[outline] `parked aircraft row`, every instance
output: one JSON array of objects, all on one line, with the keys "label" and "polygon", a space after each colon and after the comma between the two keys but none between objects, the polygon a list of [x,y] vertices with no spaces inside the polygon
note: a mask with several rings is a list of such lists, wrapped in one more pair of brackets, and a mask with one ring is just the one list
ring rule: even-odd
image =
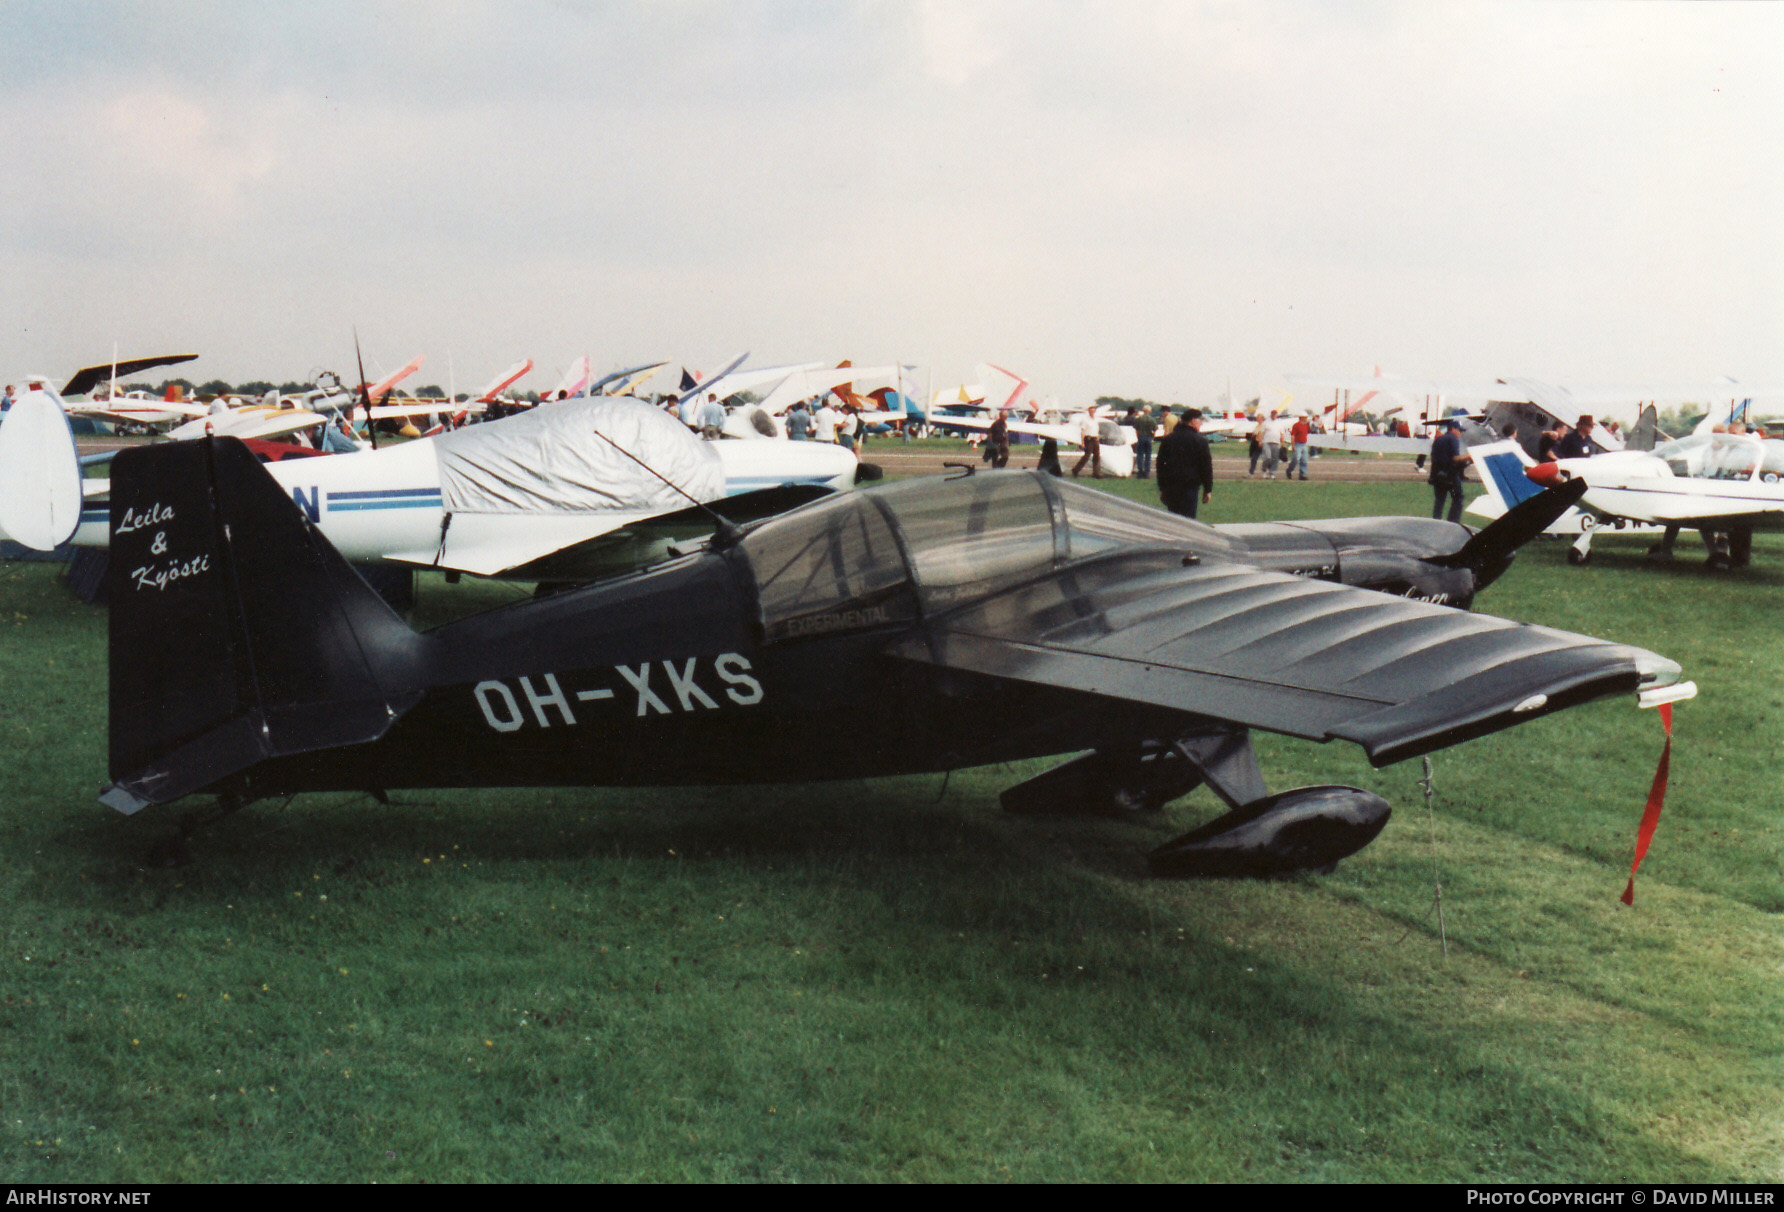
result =
[{"label": "parked aircraft row", "polygon": [[[1653,556],[1669,560],[1680,529],[1696,529],[1703,535],[1711,568],[1727,568],[1746,564],[1754,530],[1784,530],[1784,441],[1725,429],[1742,429],[1756,399],[1784,392],[1726,381],[1689,388],[1567,388],[1528,379],[1509,379],[1490,384],[1395,379],[1379,376],[1365,380],[1296,380],[1306,385],[1329,386],[1340,394],[1340,418],[1387,393],[1421,397],[1425,411],[1420,424],[1433,427],[1456,416],[1486,491],[1468,511],[1492,520],[1548,485],[1578,479],[1586,485],[1581,502],[1554,521],[1547,533],[1571,538],[1570,563],[1588,563],[1594,537],[1607,531],[1659,537]],[[1625,437],[1595,425],[1588,438],[1589,457],[1539,462],[1537,438],[1557,421],[1571,425],[1595,408],[1639,402],[1640,415]],[[1672,440],[1657,432],[1655,399],[1709,400],[1709,408],[1690,435]],[[1330,436],[1314,438],[1316,446],[1428,454],[1431,436],[1407,438]],[[1444,397],[1485,399],[1484,409],[1470,413],[1443,411]]]},{"label": "parked aircraft row", "polygon": [[[1308,391],[1331,392],[1333,401],[1325,406],[1325,416],[1342,423],[1364,413],[1405,423],[1401,436],[1344,433],[1333,423],[1315,445],[1365,452],[1423,454],[1437,430],[1458,412],[1466,418],[1465,437],[1473,444],[1502,440],[1507,425],[1526,452],[1536,455],[1539,436],[1557,420],[1572,426],[1581,416],[1594,415],[1600,422],[1590,437],[1595,453],[1621,451],[1629,441],[1602,422],[1615,411],[1639,447],[1650,442],[1655,406],[1661,402],[1699,402],[1707,405],[1706,425],[1741,417],[1756,398],[1784,396],[1784,390],[1725,379],[1688,386],[1563,386],[1529,378],[1510,377],[1490,382],[1413,379],[1384,375],[1378,370],[1374,376],[1345,378],[1292,375],[1289,381]],[[1459,408],[1456,401],[1472,401],[1472,407]]]}]

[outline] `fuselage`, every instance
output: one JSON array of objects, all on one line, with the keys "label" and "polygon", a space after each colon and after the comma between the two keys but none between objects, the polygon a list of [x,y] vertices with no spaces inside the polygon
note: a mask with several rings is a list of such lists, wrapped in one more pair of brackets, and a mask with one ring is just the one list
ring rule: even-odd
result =
[{"label": "fuselage", "polygon": [[[430,564],[439,556],[444,567],[463,566],[474,572],[490,571],[609,532],[651,514],[640,510],[590,509],[459,515],[447,528],[440,464],[432,439],[419,439],[376,450],[268,463],[267,470],[343,556],[356,563]],[[852,486],[858,462],[851,451],[831,445],[766,441],[719,441],[710,444],[722,467],[725,497],[782,484],[820,485],[838,490]],[[109,503],[99,498],[86,502],[73,544],[102,547],[109,543]]]}]

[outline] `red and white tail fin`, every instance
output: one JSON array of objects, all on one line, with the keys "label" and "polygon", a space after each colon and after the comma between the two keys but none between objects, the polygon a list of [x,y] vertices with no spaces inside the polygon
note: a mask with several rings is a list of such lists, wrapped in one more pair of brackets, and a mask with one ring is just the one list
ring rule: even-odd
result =
[{"label": "red and white tail fin", "polygon": [[530,359],[525,359],[512,365],[483,389],[475,398],[477,402],[487,403],[493,400],[497,394],[509,387],[532,370],[535,363]]},{"label": "red and white tail fin", "polygon": [[366,393],[373,402],[381,401],[396,385],[417,371],[425,361],[425,355],[417,355],[414,359],[397,371],[367,388]]},{"label": "red and white tail fin", "polygon": [[562,399],[574,396],[585,388],[592,377],[591,358],[585,354],[574,362],[552,394],[551,398]]},{"label": "red and white tail fin", "polygon": [[1032,413],[1037,406],[1031,383],[1015,373],[994,364],[981,364],[978,368],[981,380],[985,386],[984,404],[994,412],[1020,411]]}]

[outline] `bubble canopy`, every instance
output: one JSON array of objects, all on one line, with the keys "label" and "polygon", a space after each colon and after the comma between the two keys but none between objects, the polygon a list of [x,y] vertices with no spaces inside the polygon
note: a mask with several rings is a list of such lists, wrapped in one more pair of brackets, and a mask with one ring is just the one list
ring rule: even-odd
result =
[{"label": "bubble canopy", "polygon": [[1784,440],[1763,438],[1753,435],[1708,433],[1690,435],[1655,448],[1651,455],[1664,461],[1675,476],[1710,479],[1746,481],[1756,478],[1765,484],[1775,484],[1784,478]]},{"label": "bubble canopy", "polygon": [[997,472],[944,479],[914,479],[828,498],[752,530],[740,545],[755,575],[766,636],[771,640],[934,614],[1118,548],[1158,544],[1203,556],[1231,556],[1233,542],[1207,525],[1035,472]]}]

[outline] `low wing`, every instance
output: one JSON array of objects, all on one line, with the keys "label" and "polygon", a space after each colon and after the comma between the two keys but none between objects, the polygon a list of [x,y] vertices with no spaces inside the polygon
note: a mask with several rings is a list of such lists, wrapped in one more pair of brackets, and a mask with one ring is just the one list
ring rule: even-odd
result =
[{"label": "low wing", "polygon": [[1076,425],[1063,425],[1016,421],[1010,421],[1008,425],[1010,433],[1030,435],[1044,439],[1050,438],[1060,443],[1077,447],[1083,444],[1083,435]]},{"label": "low wing", "polygon": [[1432,444],[1432,438],[1407,438],[1384,435],[1352,436],[1335,433],[1310,433],[1307,444],[1322,449],[1335,449],[1366,453],[1428,455]]},{"label": "low wing", "polygon": [[[1082,433],[1076,425],[1013,421],[1006,421],[1009,433],[1026,435],[1044,439],[1052,439],[1060,443],[1076,447],[1082,444]],[[936,415],[929,418],[931,424],[937,428],[948,427],[973,430],[979,432],[988,432],[993,422],[989,418]]]},{"label": "low wing", "polygon": [[[1599,697],[1672,684],[1679,667],[1656,654],[1579,635],[1326,582],[1267,572],[1246,564],[1206,563],[1183,568],[1179,553],[1153,551],[1082,565],[944,617],[892,647],[891,656],[963,671],[1145,704],[1314,740],[1346,739],[1358,743],[1377,766],[1408,758]],[[1688,697],[1687,683],[1673,697]]]},{"label": "low wing", "polygon": [[397,403],[373,406],[370,411],[371,419],[376,420],[419,417],[435,413],[451,414],[460,410],[460,406],[445,398],[430,398],[408,397]]},{"label": "low wing", "polygon": [[205,414],[206,408],[169,402],[156,402],[144,401],[138,407],[120,403],[97,405],[70,404],[67,409],[69,415],[113,423],[159,424],[185,417],[197,417]]},{"label": "low wing", "polygon": [[174,440],[194,439],[209,435],[245,438],[273,438],[309,427],[328,423],[329,417],[306,409],[282,409],[259,405],[250,405],[213,414],[206,412],[169,432],[168,437]]}]

